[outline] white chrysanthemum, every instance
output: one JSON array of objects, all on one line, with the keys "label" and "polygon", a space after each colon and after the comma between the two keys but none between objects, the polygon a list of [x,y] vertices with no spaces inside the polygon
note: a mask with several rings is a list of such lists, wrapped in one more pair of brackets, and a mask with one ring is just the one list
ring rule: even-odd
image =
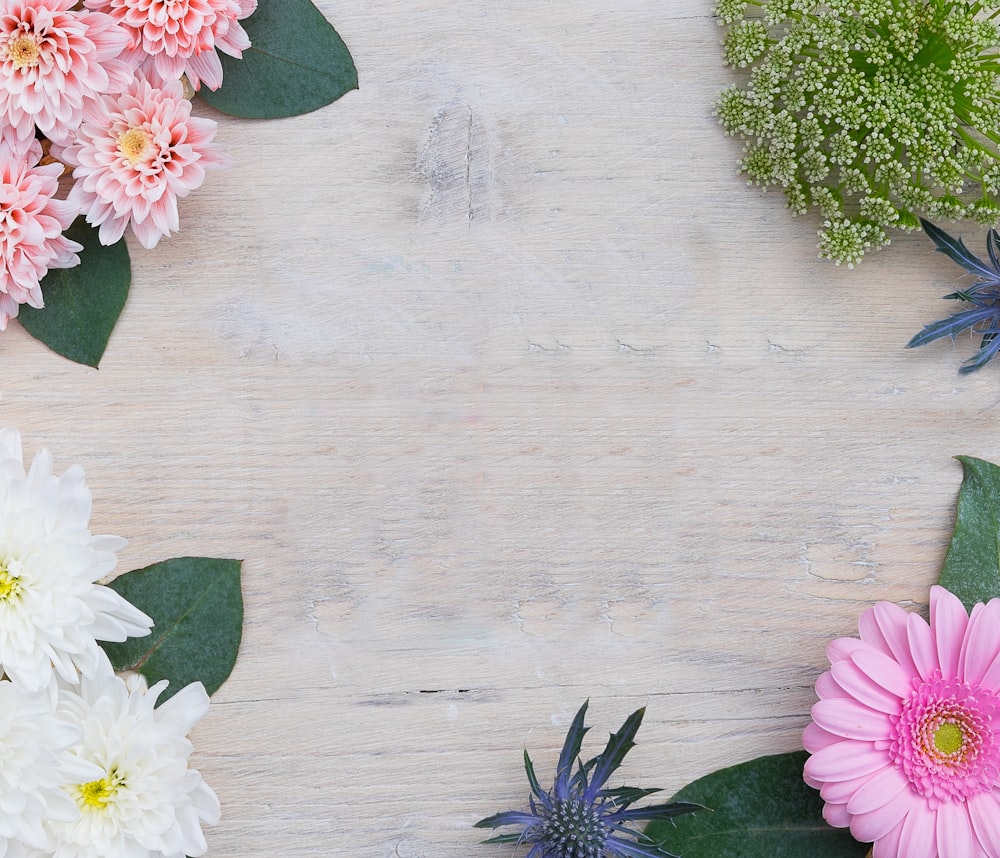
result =
[{"label": "white chrysanthemum", "polygon": [[24,470],[20,435],[13,429],[0,430],[0,669],[17,684],[31,691],[53,686],[54,672],[74,684],[79,674],[92,675],[98,670],[103,654],[95,640],[123,641],[128,637],[148,634],[153,621],[108,587],[95,583],[113,570],[124,540],[111,536],[92,536],[88,528],[92,502],[81,467],[74,465],[61,476],[52,474],[52,458],[46,449],[37,454],[27,475]]},{"label": "white chrysanthemum", "polygon": [[50,847],[46,828],[56,819],[69,824],[80,815],[71,797],[60,787],[69,779],[93,777],[98,770],[92,764],[63,753],[80,741],[79,729],[55,715],[48,694],[27,692],[3,679],[0,683],[0,854],[7,858],[18,858]]},{"label": "white chrysanthemum", "polygon": [[78,692],[60,691],[60,713],[81,727],[82,741],[70,752],[81,762],[98,765],[102,774],[93,780],[63,786],[81,811],[77,821],[52,825],[56,841],[52,858],[195,858],[208,850],[200,824],[215,824],[219,818],[219,802],[198,771],[187,767],[192,746],[186,735],[198,719],[209,709],[209,698],[201,682],[189,685],[155,709],[156,700],[168,683],[164,680],[148,688],[143,677],[134,675],[126,681],[113,674],[109,666],[95,678],[82,677]]}]

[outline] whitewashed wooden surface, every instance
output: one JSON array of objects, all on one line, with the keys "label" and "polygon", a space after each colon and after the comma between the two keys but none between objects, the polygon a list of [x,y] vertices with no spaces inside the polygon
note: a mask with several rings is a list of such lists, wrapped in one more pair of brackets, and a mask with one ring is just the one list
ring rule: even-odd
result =
[{"label": "whitewashed wooden surface", "polygon": [[851,272],[815,258],[815,217],[790,218],[780,195],[748,189],[736,173],[739,144],[722,136],[711,113],[714,94],[728,81],[709,0],[490,0],[322,0],[317,4],[353,49],[362,89],[307,117],[263,123],[221,119],[220,135],[239,166],[210,178],[182,207],[182,233],[149,253],[133,244],[133,295],[98,372],[60,360],[14,325],[0,338],[2,420],[23,430],[26,448],[50,447],[61,469],[80,461],[95,493],[94,530],[127,536],[121,572],[183,553],[245,558],[246,640],[235,672],[196,731],[197,763],[223,802],[223,822],[208,835],[215,858],[345,855],[450,858],[511,854],[478,844],[475,819],[526,802],[520,751],[527,746],[547,779],[572,713],[590,697],[593,749],[639,705],[649,709],[623,779],[672,791],[716,767],[797,748],[828,638],[853,632],[858,611],[880,597],[919,605],[936,576],[950,528],[962,453],[1000,461],[998,366],[967,379],[955,372],[972,343],[903,350],[911,334],[942,313],[957,270],[920,235],[904,236]]}]

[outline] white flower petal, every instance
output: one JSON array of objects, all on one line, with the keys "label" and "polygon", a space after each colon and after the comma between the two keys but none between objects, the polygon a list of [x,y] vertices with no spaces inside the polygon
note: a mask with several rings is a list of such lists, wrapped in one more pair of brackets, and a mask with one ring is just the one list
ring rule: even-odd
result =
[{"label": "white flower petal", "polygon": [[31,691],[50,687],[54,673],[73,684],[79,674],[94,674],[100,657],[96,640],[122,641],[127,637],[148,634],[152,620],[112,590],[96,582],[112,572],[117,561],[115,553],[125,542],[113,536],[92,536],[88,528],[92,500],[81,467],[72,465],[62,476],[54,476],[52,456],[45,450],[39,451],[26,475],[20,460],[2,458],[21,454],[20,436],[11,429],[0,431],[0,669],[18,684]]},{"label": "white flower petal", "polygon": [[215,824],[219,817],[219,802],[198,771],[187,766],[192,747],[186,735],[208,707],[208,697],[200,683],[186,687],[157,709],[155,703],[167,683],[161,682],[149,689],[141,675],[131,675],[127,681],[113,674],[107,662],[95,677],[82,676],[78,691],[60,691],[60,715],[78,726],[82,740],[70,751],[74,760],[97,767],[100,774],[65,781],[64,791],[73,796],[80,814],[76,821],[52,826],[56,839],[53,858],[195,858],[207,850],[201,824]]}]

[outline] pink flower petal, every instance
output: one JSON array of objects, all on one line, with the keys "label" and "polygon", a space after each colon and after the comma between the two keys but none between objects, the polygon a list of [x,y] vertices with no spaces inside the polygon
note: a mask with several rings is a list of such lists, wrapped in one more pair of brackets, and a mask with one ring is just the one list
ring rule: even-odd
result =
[{"label": "pink flower petal", "polygon": [[874,649],[868,647],[855,651],[851,656],[851,661],[872,680],[893,695],[899,697],[906,697],[912,689],[912,676],[907,674],[894,659]]},{"label": "pink flower petal", "polygon": [[963,681],[973,684],[979,684],[990,665],[1000,652],[1000,637],[995,633],[1000,624],[1000,601],[994,599],[996,611],[992,610],[982,603],[977,603],[971,613],[959,660],[959,676]]},{"label": "pink flower petal", "polygon": [[850,823],[850,815],[848,814],[844,805],[828,803],[823,807],[823,816],[826,822],[833,827],[838,828],[847,828]]},{"label": "pink flower petal", "polygon": [[871,613],[876,622],[892,656],[897,662],[911,677],[919,672],[912,658],[907,632],[908,614],[899,606],[889,602],[883,601],[872,607]]},{"label": "pink flower petal", "polygon": [[860,649],[864,649],[868,645],[856,638],[843,637],[832,640],[827,646],[826,652],[828,658],[831,663],[842,660],[849,659],[852,654]]},{"label": "pink flower petal", "polygon": [[928,808],[924,801],[915,802],[904,819],[899,840],[899,858],[939,858],[936,843],[936,814]]},{"label": "pink flower petal", "polygon": [[939,858],[967,858],[970,852],[973,839],[972,827],[968,811],[964,803],[946,802],[938,807],[936,817],[936,830],[938,854]]},{"label": "pink flower petal", "polygon": [[843,737],[831,734],[814,723],[810,723],[803,732],[803,746],[806,751],[810,753],[814,753],[827,746],[842,741]]},{"label": "pink flower petal", "polygon": [[868,781],[870,775],[863,776],[842,781],[828,781],[821,784],[819,788],[821,796],[825,802],[846,806],[855,793]]},{"label": "pink flower petal", "polygon": [[844,689],[839,686],[827,670],[816,680],[816,693],[818,697],[822,699],[835,698],[849,698],[850,696]]},{"label": "pink flower petal", "polygon": [[831,673],[836,682],[858,700],[869,707],[890,714],[896,714],[900,711],[901,705],[899,696],[893,694],[877,683],[851,661],[839,661],[831,666]]},{"label": "pink flower petal", "polygon": [[962,644],[969,622],[969,615],[960,600],[943,587],[933,586],[930,593],[930,609],[931,627],[934,632],[940,669],[945,680],[953,678],[958,675],[958,667]]},{"label": "pink flower petal", "polygon": [[984,672],[979,684],[985,688],[994,691],[1000,691],[1000,654],[998,654],[989,665]]},{"label": "pink flower petal", "polygon": [[901,822],[909,811],[912,802],[909,796],[903,796],[897,795],[883,807],[866,813],[852,814],[850,828],[853,836],[858,840],[864,842],[871,842],[876,841],[895,829]]},{"label": "pink flower petal", "polygon": [[885,752],[875,750],[870,744],[846,740],[820,750],[808,758],[805,764],[804,772],[819,782],[846,780],[870,775],[889,765]]},{"label": "pink flower petal", "polygon": [[990,858],[1000,858],[1000,802],[994,793],[983,793],[968,799],[967,804],[968,810],[972,825],[977,838]]},{"label": "pink flower petal", "polygon": [[[974,631],[971,626],[967,636],[967,649],[972,646],[976,646],[977,655],[975,665],[982,669],[979,684],[993,691],[1000,691],[1000,636],[996,631],[1000,624],[1000,599],[993,599],[984,606],[981,619],[977,624]],[[977,637],[981,636],[987,640],[980,642],[968,642],[974,633]],[[998,640],[994,645],[995,649],[991,648],[989,640],[990,635]],[[990,659],[987,654],[993,649],[994,654]],[[966,665],[965,669],[969,671],[970,667]],[[971,662],[971,656],[966,660]],[[979,660],[985,663],[980,665]]]},{"label": "pink flower petal", "polygon": [[903,854],[900,849],[899,845],[900,837],[903,825],[903,820],[891,830],[878,839],[873,845],[873,849],[872,858],[899,858]]},{"label": "pink flower petal", "polygon": [[991,858],[982,846],[976,836],[973,830],[973,837],[968,858]]},{"label": "pink flower petal", "polygon": [[817,725],[835,735],[850,739],[874,741],[885,738],[890,728],[889,717],[883,712],[875,710],[849,699],[839,699],[820,700],[812,708],[812,718]]},{"label": "pink flower petal", "polygon": [[885,639],[879,627],[874,615],[874,606],[864,611],[863,611],[858,620],[859,638],[870,645],[877,646],[884,649],[888,652]]},{"label": "pink flower petal", "polygon": [[922,618],[915,614],[907,614],[907,635],[910,646],[910,652],[921,679],[929,679],[939,667],[937,650],[930,628]]},{"label": "pink flower petal", "polygon": [[901,802],[893,801],[905,790],[909,789],[909,782],[896,766],[889,766],[868,778],[848,802],[848,811],[853,814],[867,814],[886,807],[892,803],[895,809],[891,813],[895,815],[892,825],[871,836],[857,837],[864,841],[875,841],[902,819],[906,808],[912,801],[912,797],[908,795],[904,796]]}]

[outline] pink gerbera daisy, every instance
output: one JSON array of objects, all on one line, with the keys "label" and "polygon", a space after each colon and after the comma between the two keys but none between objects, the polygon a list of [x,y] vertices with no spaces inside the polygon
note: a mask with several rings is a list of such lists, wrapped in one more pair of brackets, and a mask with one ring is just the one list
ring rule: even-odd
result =
[{"label": "pink gerbera daisy", "polygon": [[811,755],[803,772],[807,783],[819,789],[825,803],[824,816],[832,826],[848,827],[857,840],[874,843],[873,858],[998,858],[1000,854],[1000,598],[975,605],[970,617],[959,599],[938,585],[930,593],[930,623],[890,603],[881,601],[859,618],[860,637],[834,640],[828,650],[832,668],[817,681],[818,702],[812,709],[813,722],[806,729],[802,742]]},{"label": "pink gerbera daisy", "polygon": [[129,224],[140,243],[148,249],[178,228],[177,200],[202,184],[206,167],[227,167],[231,161],[212,140],[217,126],[213,120],[191,116],[191,102],[184,98],[181,81],[172,81],[159,88],[153,87],[140,73],[124,93],[117,96],[105,96],[89,104],[74,143],[55,152],[64,162],[74,167],[73,175],[76,181],[67,197],[93,226],[99,226],[99,239],[102,244],[114,244]]},{"label": "pink gerbera daisy", "polygon": [[72,203],[54,199],[63,168],[61,164],[37,165],[42,156],[41,146],[36,140],[20,141],[9,135],[0,136],[0,330],[5,329],[10,318],[17,317],[20,304],[26,303],[37,308],[44,306],[39,282],[49,269],[71,267],[79,264],[78,252],[83,246],[68,239],[61,233],[72,224],[77,212]]},{"label": "pink gerbera daisy", "polygon": [[239,59],[251,43],[240,22],[255,11],[258,0],[84,0],[88,8],[108,13],[128,31],[131,37],[127,51],[123,56],[134,68],[143,70],[154,83],[179,79],[185,73],[194,90],[203,83],[213,91],[222,84],[223,70],[216,49]]},{"label": "pink gerbera daisy", "polygon": [[0,117],[24,140],[34,135],[36,125],[49,139],[62,140],[79,124],[85,97],[123,89],[133,75],[131,67],[117,58],[128,43],[128,35],[109,15],[75,8],[75,0],[0,0]]}]

